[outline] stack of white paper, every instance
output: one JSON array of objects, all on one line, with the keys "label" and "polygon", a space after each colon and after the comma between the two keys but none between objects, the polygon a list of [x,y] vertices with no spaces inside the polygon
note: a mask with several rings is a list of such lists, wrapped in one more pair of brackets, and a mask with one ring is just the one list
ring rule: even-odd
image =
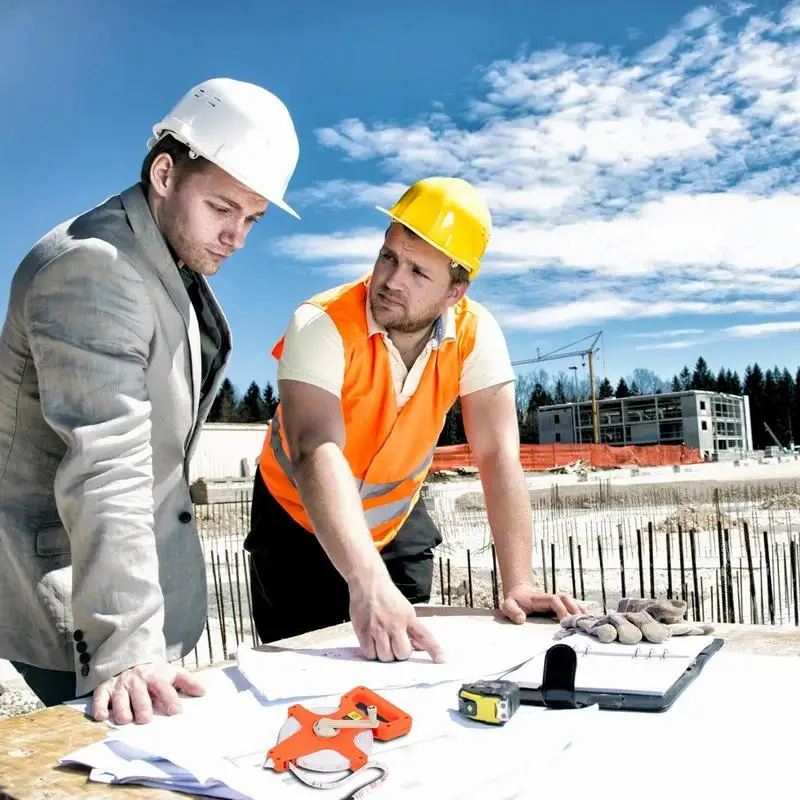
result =
[{"label": "stack of white paper", "polygon": [[[184,713],[173,717],[161,717],[146,725],[112,726],[106,740],[67,755],[62,761],[91,767],[90,780],[109,783],[128,782],[235,800],[258,797],[285,798],[317,796],[319,792],[302,784],[291,772],[279,773],[263,767],[267,751],[275,744],[289,706],[298,701],[308,708],[337,707],[342,695],[360,684],[370,687],[414,718],[411,733],[392,742],[375,741],[370,759],[387,766],[389,775],[379,791],[383,798],[406,797],[413,788],[430,797],[434,791],[448,798],[470,798],[482,786],[530,782],[532,773],[540,786],[548,764],[575,739],[577,730],[585,735],[589,728],[575,720],[592,720],[596,709],[555,713],[539,708],[524,708],[502,729],[470,721],[458,715],[458,689],[463,681],[501,674],[552,646],[555,627],[471,622],[455,618],[426,619],[445,650],[449,661],[437,666],[426,653],[415,653],[408,662],[389,663],[369,662],[361,658],[354,635],[302,652],[263,653],[241,648],[239,667],[206,673],[209,689],[204,697],[184,700]],[[351,791],[363,782],[358,777],[341,789]],[[369,771],[363,781],[375,776]]]},{"label": "stack of white paper", "polygon": [[232,790],[216,779],[202,783],[188,770],[178,767],[167,760],[146,751],[138,750],[122,741],[110,739],[88,746],[69,755],[61,763],[91,767],[90,781],[112,784],[128,783],[201,795],[206,795],[233,800],[243,800],[246,796]]},{"label": "stack of white paper", "polygon": [[[267,750],[276,743],[277,733],[286,718],[288,703],[260,704],[251,693],[243,693],[220,706],[212,696],[196,706],[194,714],[160,718],[156,726],[126,726],[115,729],[105,741],[81,749],[61,761],[92,766],[91,779],[106,782],[133,782],[185,792],[227,798],[301,798],[317,794],[290,774],[262,768]],[[558,713],[523,707],[503,729],[468,721],[457,714],[457,684],[442,684],[434,687],[383,691],[382,696],[413,716],[412,732],[392,742],[374,742],[371,759],[388,767],[388,776],[379,793],[383,798],[406,797],[412,789],[453,798],[469,797],[479,783],[491,783],[517,774],[521,782],[530,772],[539,774],[576,738],[576,719],[592,719],[595,709]],[[324,697],[305,704],[309,708],[336,705],[339,697]],[[338,774],[319,777],[323,780],[336,779]],[[209,713],[199,713],[203,704]]]},{"label": "stack of white paper", "polygon": [[354,633],[327,643],[298,650],[264,653],[242,644],[237,654],[239,667],[249,682],[270,700],[310,697],[344,693],[357,685],[365,685],[376,691],[384,689],[434,685],[438,683],[469,680],[495,676],[519,666],[554,644],[556,627],[533,624],[517,625],[506,622],[478,622],[456,618],[439,617],[422,619],[424,623],[436,637],[446,656],[445,664],[436,664],[426,652],[414,652],[408,660],[388,663],[364,660]]}]

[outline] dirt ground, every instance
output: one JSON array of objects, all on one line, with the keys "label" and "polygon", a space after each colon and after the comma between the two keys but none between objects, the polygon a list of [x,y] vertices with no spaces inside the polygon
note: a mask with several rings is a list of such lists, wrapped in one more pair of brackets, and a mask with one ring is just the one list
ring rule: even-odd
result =
[{"label": "dirt ground", "polygon": [[[696,602],[700,618],[727,616],[750,622],[754,618],[788,622],[797,614],[799,590],[795,570],[800,561],[800,461],[791,460],[683,465],[677,468],[625,469],[572,474],[527,474],[533,526],[533,568],[546,590],[573,593],[573,584],[578,594],[611,608],[619,597],[675,591]],[[438,554],[443,557],[444,593],[436,571],[434,594],[438,601],[469,605],[467,554],[472,568],[472,597],[474,606],[494,605],[490,530],[481,483],[474,474],[434,481],[426,490],[426,503],[445,537]],[[446,568],[449,559],[450,589],[448,594]]]},{"label": "dirt ground", "polygon": [[[547,488],[532,488],[528,490],[532,507],[590,509],[602,507],[625,507],[641,505],[704,504],[735,501],[756,503],[762,508],[800,509],[800,478],[772,478],[768,475],[734,481],[677,480],[664,484],[648,483],[646,477],[637,484],[614,484],[610,479],[604,480],[601,473],[596,482],[567,485],[554,484]],[[485,499],[479,487],[470,488],[459,494],[455,502],[458,511],[485,510]],[[459,485],[455,481],[436,483],[436,488]]]}]

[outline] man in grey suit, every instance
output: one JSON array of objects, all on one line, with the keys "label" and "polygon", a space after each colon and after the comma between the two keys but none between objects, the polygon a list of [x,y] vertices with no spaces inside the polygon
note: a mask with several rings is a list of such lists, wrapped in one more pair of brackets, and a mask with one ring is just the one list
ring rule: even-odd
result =
[{"label": "man in grey suit", "polygon": [[201,695],[202,684],[171,662],[190,652],[203,632],[207,606],[205,566],[189,496],[188,466],[196,439],[213,401],[231,350],[231,332],[207,281],[225,259],[243,246],[248,232],[271,203],[297,216],[282,198],[298,161],[299,143],[289,112],[278,98],[259,86],[229,79],[211,79],[191,89],[153,130],[139,182],[94,208],[56,227],[35,244],[15,272],[0,347],[0,657],[9,659],[47,706],[91,694],[94,718],[147,722],[156,710],[180,712],[179,690]]}]

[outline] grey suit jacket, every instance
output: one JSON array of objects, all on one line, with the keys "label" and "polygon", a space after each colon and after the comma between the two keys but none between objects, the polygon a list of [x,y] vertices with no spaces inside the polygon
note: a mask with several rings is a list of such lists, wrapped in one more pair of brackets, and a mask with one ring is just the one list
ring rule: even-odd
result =
[{"label": "grey suit jacket", "polygon": [[230,330],[205,280],[200,284],[222,332],[222,365],[201,399],[200,333],[196,316],[174,260],[153,219],[143,191],[138,184],[46,234],[27,255],[13,277],[7,316],[0,341],[0,657],[50,669],[75,670],[78,697],[124,669],[157,657],[178,658],[190,651],[201,635],[206,618],[207,592],[204,563],[188,488],[188,465],[202,421],[206,418],[230,354]]}]

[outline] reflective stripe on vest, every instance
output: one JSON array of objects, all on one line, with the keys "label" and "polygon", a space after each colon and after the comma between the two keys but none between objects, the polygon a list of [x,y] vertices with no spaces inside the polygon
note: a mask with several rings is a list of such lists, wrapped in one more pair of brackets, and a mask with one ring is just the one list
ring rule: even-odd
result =
[{"label": "reflective stripe on vest", "polygon": [[435,445],[425,457],[422,463],[408,476],[400,480],[389,483],[379,484],[374,484],[362,482],[359,491],[362,500],[365,500],[385,495],[402,485],[406,480],[413,480],[427,469],[432,462],[435,451]]},{"label": "reflective stripe on vest", "polygon": [[[408,496],[388,503],[364,510],[367,526],[372,529],[403,515],[409,510],[417,492],[415,492]],[[435,449],[435,444],[425,457],[422,463],[409,475],[401,480],[380,484],[369,483],[362,481],[359,487],[359,493],[362,500],[372,499],[388,495],[407,481],[414,479],[428,469],[434,457]],[[275,414],[271,422],[270,446],[278,464],[286,477],[296,489],[296,483],[293,476],[290,458],[284,449],[280,434],[280,426],[279,415]]]},{"label": "reflective stripe on vest", "polygon": [[369,509],[365,509],[364,513],[367,524],[370,529],[375,528],[394,519],[399,517],[409,511],[415,495],[410,496],[384,505],[379,505]]}]

